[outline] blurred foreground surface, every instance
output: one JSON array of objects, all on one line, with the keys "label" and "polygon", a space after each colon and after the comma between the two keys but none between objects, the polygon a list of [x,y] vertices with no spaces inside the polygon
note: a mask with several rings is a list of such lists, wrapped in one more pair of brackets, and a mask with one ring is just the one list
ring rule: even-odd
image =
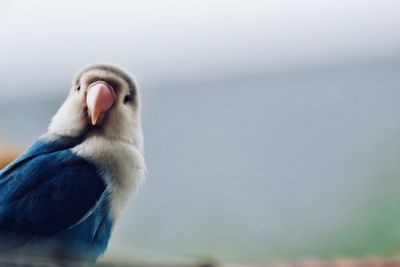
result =
[{"label": "blurred foreground surface", "polygon": [[104,267],[215,267],[218,265],[211,263],[181,263],[177,262],[169,263],[142,263],[112,262],[102,262],[95,264],[85,263],[85,262],[54,260],[43,258],[27,258],[19,257],[21,258],[4,257],[0,257],[0,266],[3,267],[89,267],[93,266]]},{"label": "blurred foreground surface", "polygon": [[368,257],[370,258],[356,260],[347,258],[338,258],[324,261],[311,259],[294,262],[282,261],[278,261],[261,264],[231,263],[203,262],[192,263],[188,262],[184,263],[180,262],[169,262],[159,263],[152,262],[142,263],[112,262],[100,262],[94,265],[85,263],[77,262],[59,261],[57,262],[46,259],[24,258],[15,259],[9,258],[0,258],[0,266],[13,267],[34,267],[38,266],[43,267],[89,267],[93,266],[104,267],[400,267],[400,260],[398,257],[394,258]]}]

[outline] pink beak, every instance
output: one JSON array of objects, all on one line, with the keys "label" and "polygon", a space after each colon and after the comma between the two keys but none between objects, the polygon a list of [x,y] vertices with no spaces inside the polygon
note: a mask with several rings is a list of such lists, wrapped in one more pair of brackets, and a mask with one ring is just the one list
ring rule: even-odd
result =
[{"label": "pink beak", "polygon": [[86,101],[90,118],[91,118],[92,125],[99,125],[104,118],[105,113],[109,110],[116,100],[116,95],[112,87],[108,83],[101,81],[97,81],[99,82],[92,83],[89,87],[86,98]]}]

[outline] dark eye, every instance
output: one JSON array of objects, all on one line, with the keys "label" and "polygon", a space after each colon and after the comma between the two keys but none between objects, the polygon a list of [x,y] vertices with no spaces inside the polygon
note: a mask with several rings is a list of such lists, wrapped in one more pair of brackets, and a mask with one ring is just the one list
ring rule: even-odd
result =
[{"label": "dark eye", "polygon": [[78,91],[80,91],[81,87],[79,84],[76,89]]},{"label": "dark eye", "polygon": [[127,95],[124,97],[124,101],[123,99],[124,104],[126,104],[131,101],[131,95]]}]

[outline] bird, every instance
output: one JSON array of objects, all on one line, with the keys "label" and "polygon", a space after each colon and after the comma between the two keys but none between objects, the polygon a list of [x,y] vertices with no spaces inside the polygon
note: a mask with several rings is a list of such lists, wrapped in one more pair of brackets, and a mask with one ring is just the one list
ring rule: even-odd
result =
[{"label": "bird", "polygon": [[130,195],[134,194],[145,177],[146,169],[144,157],[143,134],[141,123],[140,98],[137,83],[127,71],[113,64],[92,64],[82,69],[74,78],[68,96],[51,120],[47,132],[38,138],[30,148],[10,164],[0,171],[0,253],[17,253],[60,259],[94,262],[103,255],[106,250],[115,223]]}]

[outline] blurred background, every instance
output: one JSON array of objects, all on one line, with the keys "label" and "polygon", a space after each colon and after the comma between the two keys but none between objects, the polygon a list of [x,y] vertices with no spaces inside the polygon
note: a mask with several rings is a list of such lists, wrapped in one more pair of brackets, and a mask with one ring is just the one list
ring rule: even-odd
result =
[{"label": "blurred background", "polygon": [[135,75],[140,85],[143,103],[143,121],[148,172],[147,180],[137,196],[131,199],[116,226],[106,258],[203,257],[224,261],[257,262],[279,259],[350,257],[359,258],[369,255],[390,256],[400,253],[400,2],[396,0],[291,1],[285,0],[253,1],[222,0],[218,1],[164,1],[160,0],[138,1],[1,1],[0,8],[0,138],[12,146],[24,150],[45,131],[52,116],[66,97],[74,74],[87,63],[110,62],[123,66]]}]

